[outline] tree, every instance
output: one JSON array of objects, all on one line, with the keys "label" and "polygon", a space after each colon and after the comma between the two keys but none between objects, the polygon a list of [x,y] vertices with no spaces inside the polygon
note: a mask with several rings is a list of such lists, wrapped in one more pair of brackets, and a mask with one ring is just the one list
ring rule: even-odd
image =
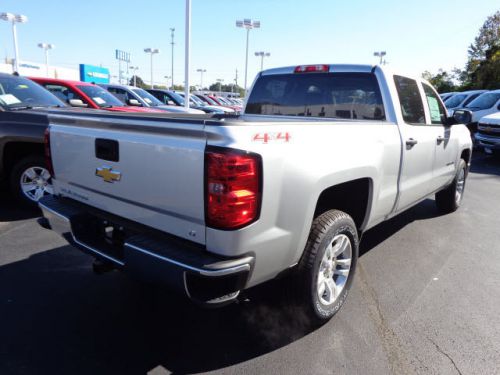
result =
[{"label": "tree", "polygon": [[[140,76],[135,76],[136,79],[136,83],[137,87],[144,88],[148,86],[144,83],[144,82]],[[129,85],[133,86],[134,84],[134,76],[133,76],[130,78]]]},{"label": "tree", "polygon": [[435,87],[438,92],[445,92],[456,91],[457,87],[453,81],[453,75],[441,69],[439,69],[438,73],[434,75],[428,71],[426,71],[422,74],[422,78],[426,79],[428,81]]},{"label": "tree", "polygon": [[[464,70],[461,75],[462,80],[462,85],[464,89],[479,88],[485,88],[484,81],[480,81],[478,77],[491,76],[499,75],[494,73],[495,65],[498,70],[498,63],[496,64],[491,61],[496,56],[500,43],[500,10],[487,19],[479,30],[479,34],[475,38],[474,43],[469,46],[468,53],[468,60]],[[498,80],[496,80],[496,87],[498,87]]]},{"label": "tree", "polygon": [[[244,96],[244,89],[237,85],[231,84],[221,84],[220,89],[220,91],[225,92],[231,92],[241,95],[239,96]],[[211,84],[208,89],[209,91],[218,92],[219,92],[219,83],[217,82],[212,84]]]},{"label": "tree", "polygon": [[495,45],[485,52],[485,59],[479,63],[475,70],[471,74],[472,88],[489,89],[489,90],[500,89],[500,45]]}]

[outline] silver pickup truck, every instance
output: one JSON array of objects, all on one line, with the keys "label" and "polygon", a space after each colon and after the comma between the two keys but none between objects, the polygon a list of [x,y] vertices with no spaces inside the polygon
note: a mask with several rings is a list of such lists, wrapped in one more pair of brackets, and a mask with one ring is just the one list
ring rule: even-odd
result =
[{"label": "silver pickup truck", "polygon": [[202,304],[223,304],[236,299],[241,291],[280,276],[289,278],[294,304],[307,313],[311,320],[320,323],[332,317],[343,304],[353,279],[361,236],[363,232],[435,194],[437,207],[444,212],[454,212],[460,205],[471,157],[472,141],[467,127],[458,124],[470,121],[470,112],[458,111],[450,118],[438,95],[430,84],[418,78],[394,73],[381,66],[343,65],[311,65],[266,70],[259,74],[246,101],[244,115],[233,118],[177,118],[167,115],[81,114],[77,115],[51,114],[45,152],[53,175],[54,196],[39,201],[45,218],[43,225],[58,232],[76,247],[93,256],[102,264],[129,271],[143,278],[164,283]]}]

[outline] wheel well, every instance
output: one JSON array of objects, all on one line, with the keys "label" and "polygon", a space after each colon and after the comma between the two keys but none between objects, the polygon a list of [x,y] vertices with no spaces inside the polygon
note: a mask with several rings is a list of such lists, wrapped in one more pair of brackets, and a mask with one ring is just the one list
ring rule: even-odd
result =
[{"label": "wheel well", "polygon": [[471,151],[470,149],[466,149],[462,151],[461,155],[461,159],[463,159],[468,165],[470,162],[471,155]]},{"label": "wheel well", "polygon": [[321,193],[316,206],[314,218],[331,209],[337,209],[345,212],[352,217],[358,229],[361,229],[362,226],[368,213],[368,205],[370,193],[371,182],[369,178],[363,178],[336,185],[328,188]]},{"label": "wheel well", "polygon": [[15,142],[10,142],[4,146],[2,162],[3,169],[5,174],[9,174],[14,164],[23,158],[29,155],[44,155],[44,147],[42,143]]}]

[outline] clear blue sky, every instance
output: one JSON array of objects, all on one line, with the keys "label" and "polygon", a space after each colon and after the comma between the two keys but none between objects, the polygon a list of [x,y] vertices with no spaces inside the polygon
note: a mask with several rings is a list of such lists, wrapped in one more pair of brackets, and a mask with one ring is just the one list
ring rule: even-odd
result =
[{"label": "clear blue sky", "polygon": [[[239,70],[239,84],[243,86],[245,46],[245,30],[234,27],[236,19],[251,18],[261,21],[261,28],[250,32],[249,85],[260,67],[260,61],[253,53],[259,50],[270,51],[271,57],[265,59],[265,68],[312,63],[377,63],[372,51],[387,50],[387,60],[393,67],[416,73],[463,66],[467,57],[467,47],[473,40],[486,18],[500,8],[499,0],[421,0],[412,2],[397,0],[343,0],[192,0],[191,81],[198,85],[200,77],[197,68],[205,68],[204,84],[214,82],[218,77],[230,82],[234,77],[235,68]],[[118,64],[114,57],[115,48],[129,51],[132,55],[132,64],[140,67],[138,74],[148,83],[150,75],[149,59],[143,51],[145,47],[161,48],[161,54],[155,56],[155,81],[160,82],[165,75],[170,75],[170,28],[175,26],[176,36],[174,74],[176,83],[182,83],[184,74],[184,0],[150,0],[146,2],[126,0],[64,0],[3,0],[0,4],[0,12],[20,13],[29,17],[29,23],[18,26],[18,32],[21,60],[43,62],[43,53],[37,46],[38,42],[54,43],[57,48],[51,52],[51,64],[77,68],[79,63],[100,64],[111,69],[113,74],[117,74]],[[13,57],[12,37],[9,24],[0,21],[0,37],[3,56]]]}]

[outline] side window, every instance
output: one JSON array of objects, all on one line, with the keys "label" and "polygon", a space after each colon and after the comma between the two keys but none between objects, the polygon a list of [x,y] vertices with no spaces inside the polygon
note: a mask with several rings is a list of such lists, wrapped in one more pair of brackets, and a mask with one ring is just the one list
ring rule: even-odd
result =
[{"label": "side window", "polygon": [[404,121],[410,124],[425,124],[425,116],[424,109],[417,83],[415,80],[400,76],[395,75],[394,78],[395,84],[398,94]]},{"label": "side window", "polygon": [[69,88],[65,86],[52,84],[48,84],[44,85],[45,88],[56,96],[61,100],[65,102],[69,102],[69,100],[74,99],[79,99],[83,101],[83,98],[79,95]]},{"label": "side window", "polygon": [[443,124],[447,116],[446,110],[440,101],[437,95],[434,91],[428,84],[422,83],[424,90],[428,106],[432,124]]},{"label": "side window", "polygon": [[127,99],[127,93],[122,89],[112,87],[108,87],[108,91],[114,95],[116,97],[123,103],[126,103]]}]

